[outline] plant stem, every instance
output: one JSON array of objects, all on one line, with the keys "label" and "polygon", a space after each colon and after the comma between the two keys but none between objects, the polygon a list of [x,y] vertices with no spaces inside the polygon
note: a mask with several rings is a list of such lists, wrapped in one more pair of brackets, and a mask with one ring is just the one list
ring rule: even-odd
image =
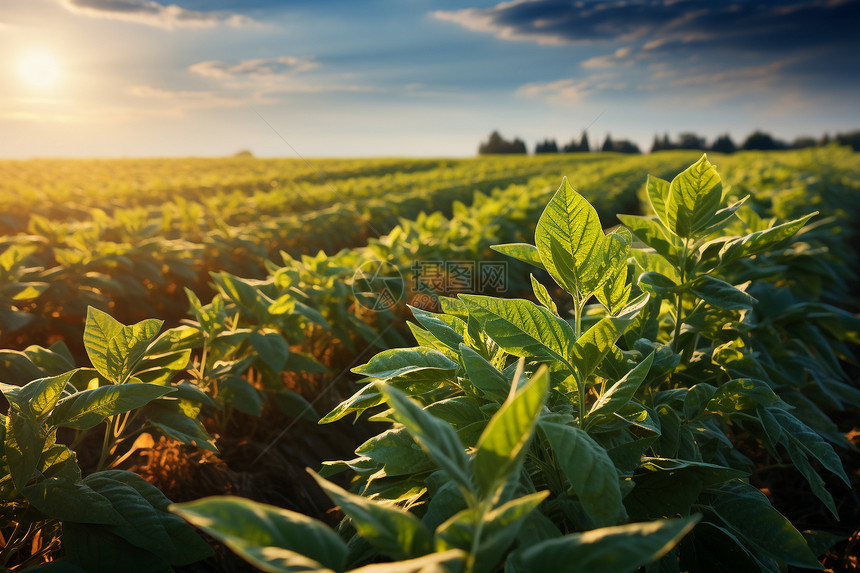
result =
[{"label": "plant stem", "polygon": [[[676,303],[675,324],[673,336],[671,344],[671,348],[673,352],[678,352],[680,332],[683,321],[682,317],[683,303],[683,297],[681,291],[676,294]],[[689,238],[685,238],[680,258],[679,273],[681,285],[685,284],[686,278],[686,261],[689,242]]]},{"label": "plant stem", "polygon": [[102,448],[97,466],[96,471],[100,471],[103,469],[109,455],[112,444],[113,425],[114,417],[108,417],[106,421],[105,420],[106,425]]}]

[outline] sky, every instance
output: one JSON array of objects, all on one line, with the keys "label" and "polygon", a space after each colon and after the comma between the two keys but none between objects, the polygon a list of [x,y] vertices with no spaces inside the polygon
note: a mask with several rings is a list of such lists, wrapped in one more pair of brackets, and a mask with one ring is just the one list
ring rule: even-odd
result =
[{"label": "sky", "polygon": [[493,129],[508,138],[521,137],[532,150],[537,141],[551,137],[564,144],[587,130],[593,146],[609,136],[630,139],[647,151],[655,134],[693,132],[711,139],[726,132],[738,143],[757,128],[784,139],[860,129],[860,33],[860,0],[715,1],[711,0],[512,0],[504,2],[473,0],[288,1],[250,0],[4,0],[0,4],[0,158],[67,157],[220,156],[246,149],[258,156],[471,156]]}]

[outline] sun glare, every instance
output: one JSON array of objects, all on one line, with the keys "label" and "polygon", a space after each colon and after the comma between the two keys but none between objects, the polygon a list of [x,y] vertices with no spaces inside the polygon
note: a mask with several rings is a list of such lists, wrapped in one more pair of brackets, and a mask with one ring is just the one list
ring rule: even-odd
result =
[{"label": "sun glare", "polygon": [[61,74],[61,69],[60,64],[56,57],[50,53],[42,51],[36,51],[27,53],[20,58],[18,62],[18,74],[23,83],[30,87],[43,89],[48,88],[54,85],[59,81]]}]

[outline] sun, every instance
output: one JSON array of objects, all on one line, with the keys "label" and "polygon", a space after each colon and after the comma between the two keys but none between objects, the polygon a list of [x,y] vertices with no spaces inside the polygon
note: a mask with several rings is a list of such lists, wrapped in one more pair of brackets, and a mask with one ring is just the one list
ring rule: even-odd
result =
[{"label": "sun", "polygon": [[25,54],[19,59],[17,68],[18,74],[23,83],[30,87],[41,89],[49,88],[57,84],[62,74],[60,62],[54,55],[49,52],[43,51],[33,51]]}]

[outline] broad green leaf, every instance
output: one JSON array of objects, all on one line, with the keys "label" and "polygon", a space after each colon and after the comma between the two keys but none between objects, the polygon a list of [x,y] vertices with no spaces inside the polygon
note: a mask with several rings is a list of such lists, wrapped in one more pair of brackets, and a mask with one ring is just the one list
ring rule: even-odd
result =
[{"label": "broad green leaf", "polygon": [[263,402],[259,391],[244,378],[240,376],[232,375],[217,380],[218,392],[217,399],[221,404],[235,408],[240,411],[255,416],[260,416]]},{"label": "broad green leaf", "polygon": [[802,534],[793,527],[789,521],[772,506],[766,496],[753,486],[736,480],[723,485],[710,504],[711,509],[724,522],[728,529],[759,550],[789,565],[802,568],[822,569],[821,565],[810,550]]},{"label": "broad green leaf", "polygon": [[541,422],[539,426],[549,443],[557,461],[585,510],[598,525],[616,524],[626,519],[627,514],[622,501],[622,496],[614,464],[604,449],[582,429],[548,422]]},{"label": "broad green leaf", "polygon": [[605,237],[596,211],[589,202],[573,189],[565,178],[557,191],[541,215],[535,230],[535,241],[541,260],[549,273],[558,284],[573,294],[579,293],[583,296],[597,288],[601,277],[597,276],[600,264],[603,260]]},{"label": "broad green leaf", "polygon": [[287,343],[279,333],[272,331],[264,331],[255,330],[249,334],[249,341],[260,359],[276,372],[280,372],[286,363],[290,353]]},{"label": "broad green leaf", "polygon": [[418,558],[394,562],[373,564],[349,570],[349,573],[459,573],[466,559],[466,554],[459,550],[450,550],[442,552],[432,553]]},{"label": "broad green leaf", "polygon": [[[473,570],[477,573],[487,573],[494,571],[512,543],[517,537],[526,520],[545,498],[549,495],[549,491],[542,491],[514,499],[483,515],[483,520],[472,509],[460,511],[438,527],[436,531],[436,551],[459,549],[471,553],[474,564]],[[481,534],[476,546],[475,536]]]},{"label": "broad green leaf", "polygon": [[704,154],[698,161],[673,179],[670,185],[668,197],[666,201],[666,217],[669,229],[681,237],[689,237],[697,235],[706,227],[717,211],[722,197],[722,183],[715,167],[708,162],[707,158]]},{"label": "broad green leaf", "polygon": [[490,248],[500,253],[529,264],[540,269],[545,268],[536,246],[524,243],[511,243],[513,244],[492,245]]},{"label": "broad green leaf", "polygon": [[647,357],[601,395],[591,408],[586,418],[586,423],[598,416],[614,413],[629,402],[634,396],[636,391],[649,372],[654,359],[653,350]]},{"label": "broad green leaf", "polygon": [[669,262],[676,265],[679,263],[680,252],[682,247],[679,240],[665,229],[660,223],[652,218],[630,215],[619,214],[618,219],[629,228],[636,237]]},{"label": "broad green leaf", "polygon": [[92,428],[111,416],[141,407],[158,398],[172,392],[173,388],[159,385],[139,383],[130,383],[122,385],[104,386],[76,393],[58,402],[48,420],[52,425],[83,430]]},{"label": "broad green leaf", "polygon": [[457,350],[460,344],[464,342],[464,336],[466,328],[466,323],[457,317],[441,314],[436,314],[420,309],[409,306],[409,307],[417,321],[435,337],[449,348]]},{"label": "broad green leaf", "polygon": [[30,417],[21,415],[16,410],[10,410],[5,418],[5,432],[3,448],[5,455],[5,460],[14,485],[17,490],[22,490],[34,476],[38,470],[39,462],[49,438],[48,434],[43,427]]},{"label": "broad green leaf", "polygon": [[124,519],[116,510],[108,499],[95,491],[82,481],[74,482],[59,478],[49,478],[23,488],[22,493],[35,508],[46,515],[62,521],[72,521],[80,523],[88,523],[118,525],[124,524]]},{"label": "broad green leaf", "polygon": [[470,461],[455,431],[450,425],[427,413],[417,404],[394,387],[379,384],[379,389],[395,412],[395,418],[409,430],[413,437],[425,450],[439,467],[448,474],[449,478],[455,482],[465,491],[473,491],[470,468]]},{"label": "broad green leaf", "polygon": [[531,378],[528,382],[509,397],[489,422],[478,441],[472,464],[476,484],[485,499],[491,497],[498,487],[504,484],[511,473],[519,464],[520,459],[530,438],[539,414],[546,400],[549,384],[549,373],[544,365]]},{"label": "broad green leaf", "polygon": [[530,278],[534,294],[537,300],[546,308],[556,314],[558,314],[557,306],[550,296],[545,286],[536,279],[533,274],[530,274]]},{"label": "broad green leaf", "polygon": [[193,445],[218,453],[213,440],[199,420],[188,416],[179,406],[179,402],[169,402],[159,401],[147,405],[145,412],[149,424],[160,430],[168,437],[189,445]]},{"label": "broad green leaf", "polygon": [[705,409],[709,412],[730,414],[734,412],[746,410],[753,410],[758,406],[769,406],[779,401],[778,397],[766,383],[752,379],[734,379],[719,386],[707,404]]},{"label": "broad green leaf", "polygon": [[351,520],[352,524],[363,538],[383,554],[396,559],[406,559],[422,556],[432,550],[432,535],[419,519],[407,511],[392,505],[387,505],[350,493],[320,477],[315,472],[309,471],[318,484]]},{"label": "broad green leaf", "polygon": [[56,404],[63,392],[70,379],[76,374],[77,370],[73,370],[57,376],[34,380],[23,386],[14,386],[0,383],[0,390],[9,402],[11,407],[23,415],[35,420],[47,414]]},{"label": "broad green leaf", "polygon": [[701,235],[706,236],[715,233],[726,226],[734,220],[736,211],[751,197],[749,195],[722,209],[718,210],[710,220],[706,223]]},{"label": "broad green leaf", "polygon": [[731,240],[724,245],[720,251],[720,259],[722,265],[729,262],[755,254],[774,247],[794,235],[806,224],[809,219],[818,214],[818,211],[765,230],[759,231]]},{"label": "broad green leaf", "polygon": [[544,359],[568,361],[575,336],[571,325],[550,311],[527,300],[519,299],[501,299],[492,297],[475,295],[461,295],[460,297],[466,304],[470,314],[496,343],[500,347],[509,353],[519,357],[536,357]]},{"label": "broad green leaf", "polygon": [[486,396],[499,402],[505,400],[509,393],[511,384],[507,377],[479,354],[465,345],[460,345],[460,351],[467,375],[472,384]]},{"label": "broad green leaf", "polygon": [[757,302],[755,298],[726,282],[716,278],[707,275],[701,277],[692,283],[690,290],[699,297],[711,305],[724,310],[751,310]]},{"label": "broad green leaf", "polygon": [[638,285],[642,291],[654,296],[665,298],[675,294],[679,289],[679,285],[672,279],[658,272],[650,271],[641,274],[638,279]]},{"label": "broad green leaf", "polygon": [[817,459],[826,468],[838,476],[850,488],[850,481],[843,468],[841,460],[830,444],[811,428],[787,411],[777,408],[771,408],[769,411],[778,424],[782,427],[784,437],[793,442],[809,455]]},{"label": "broad green leaf", "polygon": [[399,427],[389,429],[367,440],[355,450],[356,455],[366,457],[373,460],[382,466],[386,476],[410,475],[427,468],[428,458],[426,452],[417,446],[411,435],[405,428]]},{"label": "broad green leaf", "polygon": [[346,545],[334,531],[320,521],[295,512],[237,497],[213,496],[189,502],[170,505],[168,509],[223,543],[246,561],[261,570],[272,573],[344,571],[348,554]]},{"label": "broad green leaf", "polygon": [[126,327],[106,313],[89,306],[83,339],[86,351],[93,365],[99,373],[117,384],[124,383],[150,344],[155,338],[164,321],[148,319]]},{"label": "broad green leaf", "polygon": [[404,349],[398,348],[383,351],[374,356],[368,363],[354,368],[351,371],[357,374],[381,380],[386,380],[408,376],[412,378],[443,380],[451,376],[459,368],[458,364],[438,351],[421,347]]},{"label": "broad green leaf", "polygon": [[642,305],[621,316],[603,318],[587,330],[574,344],[572,352],[572,363],[577,370],[579,382],[585,382],[590,375],[608,353],[614,346],[616,341],[632,322]]},{"label": "broad green leaf", "polygon": [[683,519],[670,519],[602,528],[547,540],[522,549],[511,555],[508,563],[516,566],[516,571],[535,572],[552,571],[556,573],[632,573],[640,566],[657,559],[674,547],[694,526],[699,517]]},{"label": "broad green leaf", "polygon": [[647,177],[646,190],[650,203],[654,212],[667,231],[669,228],[666,205],[670,190],[670,184],[668,181],[649,175]]},{"label": "broad green leaf", "polygon": [[336,421],[353,412],[361,413],[370,408],[384,403],[384,397],[379,390],[375,382],[366,385],[350,397],[342,402],[318,422],[322,425]]}]

